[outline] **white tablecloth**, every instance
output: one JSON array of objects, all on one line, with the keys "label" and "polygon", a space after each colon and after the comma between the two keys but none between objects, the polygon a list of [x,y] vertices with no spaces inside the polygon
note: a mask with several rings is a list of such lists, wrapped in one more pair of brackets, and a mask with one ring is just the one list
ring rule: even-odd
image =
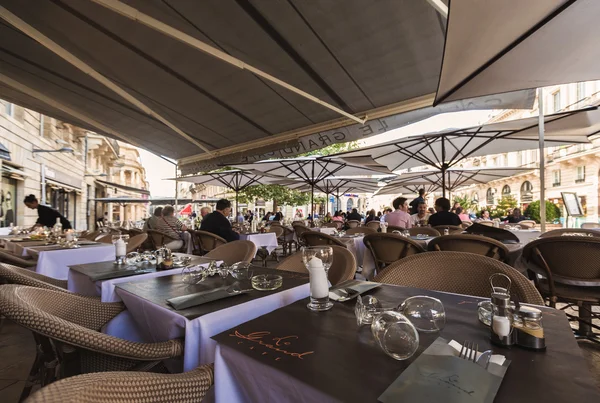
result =
[{"label": "white tablecloth", "polygon": [[370,251],[366,247],[363,241],[364,236],[358,236],[354,237],[340,237],[336,239],[341,240],[354,255],[356,259],[358,267],[362,267],[362,276],[366,279],[372,279],[375,271],[375,264],[372,256]]},{"label": "white tablecloth", "polygon": [[[176,338],[185,337],[184,363],[184,371],[189,371],[200,365],[214,362],[216,343],[211,337],[238,325],[309,296],[309,283],[276,293],[222,310],[201,316],[191,321],[176,312],[172,311],[120,289],[115,290],[118,295],[126,305],[129,315],[120,315],[113,319],[105,328],[105,333],[134,340],[140,337],[147,342],[160,342]],[[134,320],[136,324],[129,323],[127,318]]]},{"label": "white tablecloth", "polygon": [[265,247],[269,253],[278,248],[277,237],[275,233],[261,233],[259,234],[240,234],[240,240],[247,240],[253,242],[256,246],[258,251],[261,247]]},{"label": "white tablecloth", "polygon": [[327,227],[323,227],[321,228],[315,228],[316,231],[329,235],[334,235],[337,231],[337,229],[335,228]]},{"label": "white tablecloth", "polygon": [[527,230],[524,229],[520,230],[508,230],[511,232],[515,234],[519,239],[521,244],[526,244],[535,239],[539,237],[540,237],[541,233],[539,230],[531,229]]},{"label": "white tablecloth", "polygon": [[[68,280],[69,266],[73,265],[106,261],[115,260],[115,246],[111,244],[106,245],[98,245],[73,249],[47,250],[41,250],[37,253],[38,257],[36,272],[57,279]],[[29,252],[30,248],[25,248]]]}]

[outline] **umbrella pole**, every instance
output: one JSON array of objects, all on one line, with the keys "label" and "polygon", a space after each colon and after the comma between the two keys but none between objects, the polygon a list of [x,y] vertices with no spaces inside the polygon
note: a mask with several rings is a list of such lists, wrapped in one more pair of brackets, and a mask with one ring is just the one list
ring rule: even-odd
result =
[{"label": "umbrella pole", "polygon": [[239,193],[237,189],[236,190],[236,196],[235,200],[236,202],[236,206],[235,204],[236,209],[234,213],[235,218],[237,221],[237,213],[239,212],[239,208],[238,193]]},{"label": "umbrella pole", "polygon": [[446,198],[446,167],[444,166],[443,165],[441,169],[442,171],[442,176],[441,174],[442,184],[442,197]]},{"label": "umbrella pole", "polygon": [[315,183],[311,184],[311,219],[313,222],[314,224],[314,184]]},{"label": "umbrella pole", "polygon": [[545,190],[545,175],[544,132],[544,116],[543,93],[543,88],[538,88],[538,106],[539,112],[538,116],[539,142],[539,147],[540,161],[539,165],[540,175],[540,228],[542,233],[544,233],[546,228],[546,213]]}]

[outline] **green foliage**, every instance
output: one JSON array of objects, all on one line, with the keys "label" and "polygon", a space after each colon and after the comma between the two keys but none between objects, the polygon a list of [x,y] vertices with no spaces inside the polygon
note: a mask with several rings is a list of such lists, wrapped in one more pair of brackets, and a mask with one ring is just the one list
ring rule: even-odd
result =
[{"label": "green foliage", "polygon": [[[540,224],[540,200],[532,202],[528,205],[523,214],[525,216],[530,218]],[[546,201],[546,222],[554,222],[558,220],[561,216],[561,212],[560,208],[550,201]]]},{"label": "green foliage", "polygon": [[490,210],[490,216],[493,218],[505,218],[508,214],[508,210],[516,208],[518,205],[518,201],[511,195],[506,195],[501,198],[498,203],[495,209]]},{"label": "green foliage", "polygon": [[452,205],[454,205],[454,203],[459,203],[462,208],[466,211],[469,210],[473,210],[477,205],[477,203],[472,200],[467,196],[462,197],[458,195],[454,197],[454,201]]},{"label": "green foliage", "polygon": [[316,156],[314,155],[323,156],[330,155],[352,150],[359,148],[358,141],[352,141],[345,143],[340,143],[332,144],[328,146],[321,149],[308,152],[300,155],[301,156]]},{"label": "green foliage", "polygon": [[257,185],[253,186],[249,186],[238,194],[239,200],[242,203],[249,203],[254,201],[259,198],[265,200],[271,200],[278,205],[292,205],[290,206],[304,205],[310,203],[310,193],[293,190],[281,185]]}]

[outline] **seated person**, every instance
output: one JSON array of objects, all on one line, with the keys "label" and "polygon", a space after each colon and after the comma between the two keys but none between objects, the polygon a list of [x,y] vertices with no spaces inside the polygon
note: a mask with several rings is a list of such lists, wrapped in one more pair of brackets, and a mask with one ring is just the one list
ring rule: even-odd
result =
[{"label": "seated person", "polygon": [[462,207],[457,207],[456,209],[456,213],[462,221],[470,221],[470,217],[466,214],[465,215],[464,211]]},{"label": "seated person", "polygon": [[201,224],[200,230],[212,233],[223,238],[228,242],[239,240],[239,234],[233,230],[230,222],[227,217],[231,214],[231,202],[225,199],[222,199],[217,202],[215,211],[207,215],[203,220]]},{"label": "seated person", "polygon": [[163,245],[172,250],[179,250],[186,246],[187,246],[187,253],[191,254],[193,250],[193,246],[191,240],[191,236],[187,231],[187,227],[178,219],[174,215],[174,206],[165,206],[162,211],[162,217],[157,220],[157,228],[151,228],[167,234],[171,237],[176,238]]},{"label": "seated person", "polygon": [[144,225],[143,230],[146,231],[149,229],[154,230],[158,228],[158,223],[162,216],[163,207],[157,207],[154,211],[152,216],[147,219]]},{"label": "seated person", "polygon": [[426,202],[418,202],[417,209],[417,213],[411,215],[411,223],[413,227],[419,226],[423,226],[427,225],[430,215],[427,208]]},{"label": "seated person", "polygon": [[337,210],[332,218],[332,221],[336,221],[343,222],[344,220],[340,212],[338,211]]},{"label": "seated person", "polygon": [[390,226],[394,226],[403,228],[408,229],[412,227],[411,221],[411,217],[408,213],[409,207],[407,199],[403,197],[399,197],[394,200],[392,204],[395,210],[386,214],[384,219],[388,224]]},{"label": "seated person", "polygon": [[482,210],[481,215],[481,217],[477,220],[480,221],[491,221],[491,219],[490,214],[488,210]]},{"label": "seated person", "polygon": [[348,214],[346,218],[348,221],[353,220],[359,221],[360,222],[362,221],[362,217],[358,212],[356,208],[353,208],[351,212],[351,213]]},{"label": "seated person", "polygon": [[508,221],[508,223],[518,223],[525,220],[527,219],[522,215],[521,216],[521,211],[519,208],[515,208],[512,213],[512,214],[507,217]]},{"label": "seated person", "polygon": [[376,214],[374,209],[371,209],[368,213],[365,219],[365,224],[371,221],[377,220],[376,219]]},{"label": "seated person", "polygon": [[433,227],[437,226],[446,225],[460,226],[462,222],[458,215],[450,212],[450,202],[447,198],[438,198],[435,202],[435,207],[436,213],[431,215],[429,218],[429,225]]}]

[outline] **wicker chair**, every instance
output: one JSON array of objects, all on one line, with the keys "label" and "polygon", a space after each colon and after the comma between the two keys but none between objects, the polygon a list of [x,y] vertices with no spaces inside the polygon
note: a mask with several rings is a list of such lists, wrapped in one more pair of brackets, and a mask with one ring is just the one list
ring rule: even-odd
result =
[{"label": "wicker chair", "polygon": [[581,226],[582,229],[592,229],[596,228],[596,229],[600,228],[600,223],[582,223]]},{"label": "wicker chair", "polygon": [[402,233],[402,232],[406,230],[406,228],[397,226],[388,225],[387,229],[387,233],[392,233],[394,231],[398,231]]},{"label": "wicker chair", "polygon": [[324,223],[322,226],[326,228],[338,228],[338,224],[336,224],[336,221],[331,221],[333,222]]},{"label": "wicker chair", "polygon": [[217,247],[205,255],[205,257],[223,261],[226,265],[231,265],[238,262],[251,262],[255,256],[257,251],[256,246],[252,241],[240,240],[238,241],[233,241]]},{"label": "wicker chair", "polygon": [[429,242],[428,247],[428,251],[453,251],[466,252],[481,255],[501,261],[506,263],[508,258],[508,248],[500,242],[494,239],[483,236],[477,235],[457,234],[437,237]]},{"label": "wicker chair", "polygon": [[473,222],[469,220],[470,221],[462,221],[461,227],[464,229],[465,228],[467,228],[473,224]]},{"label": "wicker chair", "polygon": [[192,236],[192,240],[194,247],[194,253],[198,253],[200,255],[204,255],[209,252],[220,246],[224,245],[228,242],[223,238],[207,231],[196,230],[194,231],[190,231]]},{"label": "wicker chair", "polygon": [[0,250],[0,263],[6,263],[14,265],[25,268],[33,268],[37,265],[37,261],[29,257],[23,257],[7,251]]},{"label": "wicker chair", "polygon": [[118,372],[109,372],[80,375],[59,381],[45,387],[37,392],[28,399],[25,403],[94,403],[117,402],[140,403],[200,402],[214,382],[214,371],[213,364],[208,364],[182,374],[169,374]]},{"label": "wicker chair", "polygon": [[155,249],[159,249],[170,242],[176,240],[180,240],[180,237],[173,237],[166,233],[160,231],[148,229],[147,232],[150,239],[152,243],[152,247]]},{"label": "wicker chair", "polygon": [[411,236],[424,235],[436,237],[442,235],[436,229],[429,227],[413,227],[408,230]]},{"label": "wicker chair", "polygon": [[385,266],[411,255],[423,252],[425,251],[420,244],[409,238],[400,235],[388,233],[377,233],[375,234],[370,234],[364,237],[363,242],[370,251],[373,257],[377,270],[382,270]]},{"label": "wicker chair", "polygon": [[311,232],[312,230],[308,227],[302,224],[293,224],[293,228],[295,233],[296,233],[296,237],[301,246],[304,246],[303,242],[302,234],[306,232]]},{"label": "wicker chair", "polygon": [[536,224],[537,223],[533,220],[524,220],[517,223],[521,228],[526,229],[531,229],[535,228]]},{"label": "wicker chair", "polygon": [[332,224],[334,224],[336,229],[338,230],[342,230],[344,226],[344,222],[342,221],[332,221]]},{"label": "wicker chair", "polygon": [[377,230],[369,227],[355,227],[357,228],[352,228],[348,229],[345,233],[348,235],[359,234],[365,234],[365,235],[377,233]]},{"label": "wicker chair", "polygon": [[294,234],[294,230],[287,227],[281,227],[283,231],[282,235],[278,237],[278,242],[282,247],[283,251],[283,255],[286,256],[292,253],[292,246],[296,245],[296,249],[298,249],[297,243],[293,236]]},{"label": "wicker chair", "polygon": [[61,280],[46,276],[25,268],[18,267],[14,265],[4,263],[0,263],[0,283],[24,285],[33,287],[42,288],[63,292],[67,292],[67,280]]},{"label": "wicker chair", "polygon": [[356,220],[348,220],[346,223],[347,228],[356,228],[360,226],[360,221]]},{"label": "wicker chair", "polygon": [[141,233],[130,238],[127,245],[127,253],[133,252],[138,250],[145,241],[147,240],[148,236],[146,233]]},{"label": "wicker chair", "polygon": [[494,222],[492,221],[485,221],[481,220],[483,221],[477,221],[477,224],[484,225],[482,226],[494,227]]},{"label": "wicker chair", "polygon": [[341,241],[332,236],[322,233],[314,231],[308,231],[310,232],[305,232],[301,235],[304,245],[309,246],[321,246],[336,245],[340,246],[345,247],[345,244]]},{"label": "wicker chair", "polygon": [[[345,281],[353,279],[357,268],[357,264],[353,253],[343,246],[331,245],[333,252],[333,261],[328,273],[328,278],[332,285],[334,286]],[[288,271],[309,274],[302,260],[302,252],[297,252],[284,260],[275,269]]]},{"label": "wicker chair", "polygon": [[574,236],[595,237],[600,238],[600,231],[589,229],[565,228],[560,228],[562,229],[557,229],[546,232],[540,235],[540,238],[545,238],[559,236]]},{"label": "wicker chair", "polygon": [[466,252],[445,251],[441,252],[430,252],[407,257],[390,265],[375,277],[374,281],[385,283],[459,294],[471,295],[489,298],[491,291],[489,277],[496,273],[502,273],[508,276],[512,281],[511,293],[521,302],[539,305],[543,305],[544,301],[540,294],[527,278],[513,268],[497,260]]},{"label": "wicker chair", "polygon": [[96,240],[97,242],[109,244],[112,243],[112,237],[116,234],[109,233],[111,234],[101,234]]},{"label": "wicker chair", "polygon": [[433,227],[435,229],[441,234],[443,234],[445,229],[448,229],[450,235],[451,234],[459,234],[463,232],[464,230],[461,226],[445,225],[442,225]]},{"label": "wicker chair", "polygon": [[600,326],[592,324],[592,318],[600,319],[600,314],[592,312],[592,307],[600,305],[600,239],[596,237],[562,236],[557,236],[537,239],[527,244],[523,250],[523,258],[527,263],[527,267],[530,277],[534,279],[535,284],[542,295],[549,298],[550,306],[555,307],[557,302],[563,302],[567,304],[562,310],[577,304],[580,316],[576,317],[567,313],[570,319],[579,321],[578,335],[598,341],[598,336],[594,337],[592,328],[600,330]]},{"label": "wicker chair", "polygon": [[92,231],[90,232],[85,233],[87,234],[82,234],[80,238],[93,241],[94,240],[100,235],[100,231]]},{"label": "wicker chair", "polygon": [[95,299],[52,290],[9,284],[0,287],[0,314],[37,334],[50,338],[55,345],[60,365],[60,378],[83,373],[123,370],[150,370],[166,359],[182,356],[183,344],[181,340],[171,340],[159,343],[143,343],[133,342],[104,334],[100,332],[101,327],[125,309],[122,303],[103,303]]},{"label": "wicker chair", "polygon": [[278,238],[282,236],[284,232],[284,231],[283,227],[279,224],[277,225],[271,225],[268,231],[269,232],[275,233],[276,237]]},{"label": "wicker chair", "polygon": [[369,221],[365,226],[369,228],[371,228],[375,230],[376,231],[378,231],[380,227],[380,221]]}]

